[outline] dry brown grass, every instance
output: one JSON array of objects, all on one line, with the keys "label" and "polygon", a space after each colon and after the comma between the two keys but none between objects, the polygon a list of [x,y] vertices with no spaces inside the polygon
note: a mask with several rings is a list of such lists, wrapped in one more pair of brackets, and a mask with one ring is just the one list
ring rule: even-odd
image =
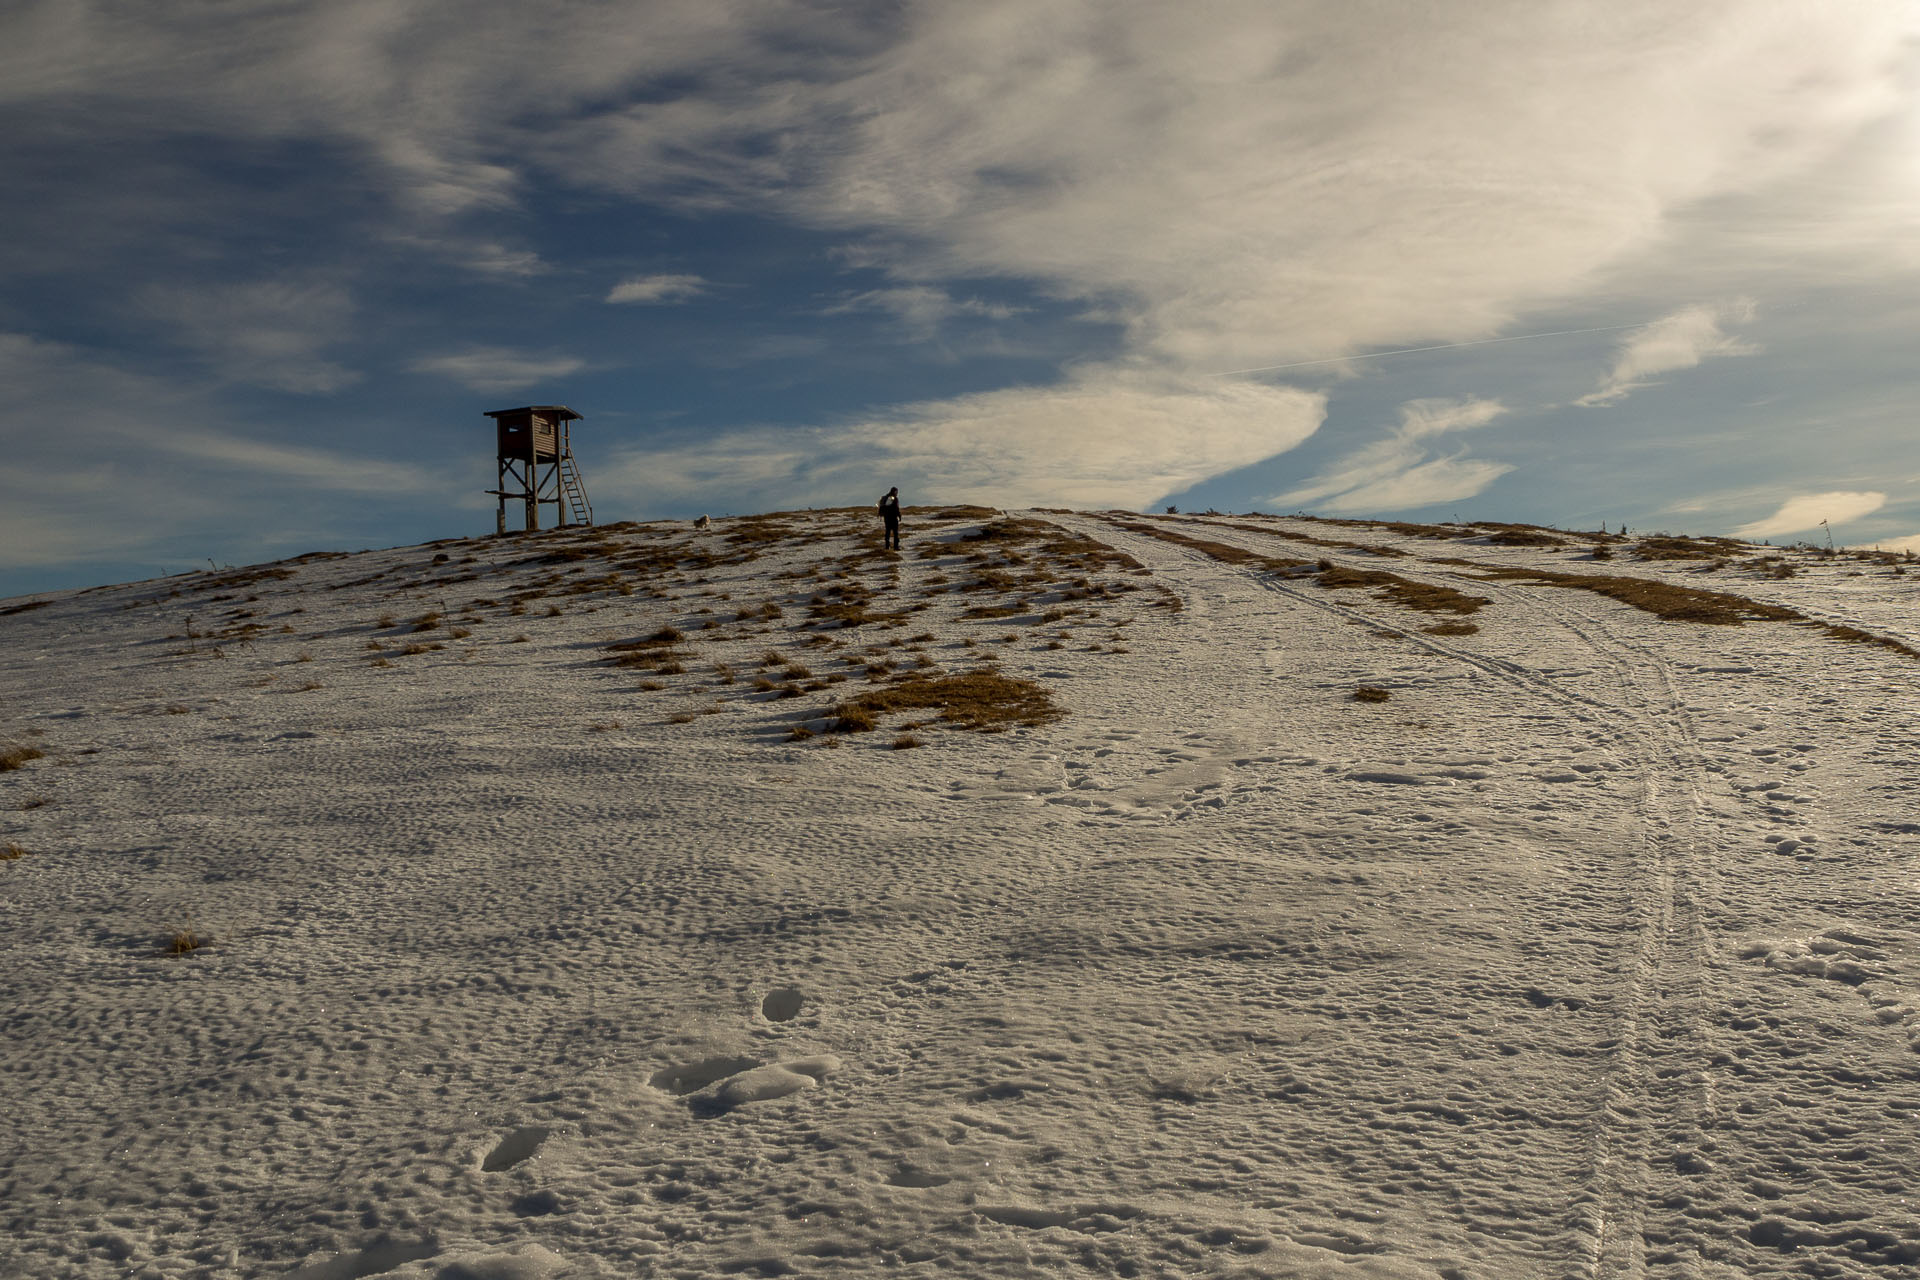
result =
[{"label": "dry brown grass", "polygon": [[1632,549],[1636,557],[1643,560],[1676,560],[1699,559],[1711,560],[1748,554],[1749,549],[1746,544],[1731,539],[1712,537],[1680,537],[1660,535],[1641,539]]},{"label": "dry brown grass", "polygon": [[1351,696],[1354,701],[1369,703],[1380,703],[1389,700],[1390,694],[1387,689],[1377,686],[1367,686],[1363,685],[1355,689]]},{"label": "dry brown grass", "polygon": [[172,930],[162,942],[163,953],[175,957],[187,955],[209,945],[213,939],[198,931],[190,922],[186,925]]},{"label": "dry brown grass", "polygon": [[29,856],[29,851],[13,841],[0,842],[0,861],[13,861]]},{"label": "dry brown grass", "polygon": [[1353,589],[1376,588],[1375,597],[1411,611],[1463,615],[1474,613],[1491,602],[1487,597],[1472,596],[1447,586],[1416,581],[1381,571],[1336,568],[1318,572],[1318,584],[1327,589]]},{"label": "dry brown grass", "polygon": [[842,732],[873,728],[879,716],[899,711],[920,710],[937,711],[941,720],[958,728],[993,733],[1015,725],[1036,726],[1055,720],[1065,714],[1042,685],[989,670],[978,670],[955,675],[937,676],[914,675],[871,690],[834,708],[835,728]]},{"label": "dry brown grass", "polygon": [[894,739],[891,745],[896,750],[903,750],[916,748],[924,745],[923,740],[911,733],[902,733]]},{"label": "dry brown grass", "polygon": [[1440,636],[1462,636],[1475,634],[1480,630],[1476,624],[1464,622],[1444,622],[1421,628],[1424,633]]},{"label": "dry brown grass", "polygon": [[11,744],[0,747],[0,773],[20,769],[28,762],[45,757],[45,752],[36,747],[22,744]]},{"label": "dry brown grass", "polygon": [[1462,560],[1449,559],[1438,562],[1477,570],[1474,576],[1490,580],[1530,580],[1560,587],[1589,591],[1625,603],[1668,621],[1692,622],[1708,625],[1739,625],[1752,620],[1793,621],[1803,617],[1797,611],[1728,593],[1674,585],[1659,580],[1619,575],[1592,575],[1540,569],[1489,567]]},{"label": "dry brown grass", "polygon": [[1843,642],[1881,647],[1908,657],[1920,657],[1920,652],[1900,641],[1841,624],[1821,624],[1825,633],[1831,637]]},{"label": "dry brown grass", "polygon": [[1330,590],[1375,588],[1375,597],[1409,610],[1434,613],[1471,614],[1491,602],[1484,597],[1472,596],[1449,587],[1416,581],[1383,571],[1342,568],[1325,559],[1312,562],[1300,558],[1271,556],[1229,544],[1198,538],[1160,524],[1114,519],[1125,529],[1192,548],[1222,562],[1249,566],[1271,572],[1295,575],[1302,569],[1312,569],[1320,585]]}]

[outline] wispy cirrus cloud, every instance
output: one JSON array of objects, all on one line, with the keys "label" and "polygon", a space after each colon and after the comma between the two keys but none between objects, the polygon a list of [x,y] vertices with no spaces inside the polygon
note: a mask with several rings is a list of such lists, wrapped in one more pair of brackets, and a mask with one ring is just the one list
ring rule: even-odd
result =
[{"label": "wispy cirrus cloud", "polygon": [[1434,442],[1441,436],[1486,425],[1508,411],[1495,399],[1460,400],[1418,400],[1402,406],[1400,423],[1389,436],[1347,455],[1318,476],[1266,501],[1279,508],[1311,508],[1336,513],[1400,510],[1474,497],[1515,467],[1506,463],[1469,459],[1462,454],[1434,457]]},{"label": "wispy cirrus cloud", "polygon": [[586,361],[572,356],[528,353],[500,347],[482,347],[465,351],[415,360],[407,366],[412,372],[448,378],[473,391],[492,393],[515,391],[568,376],[584,368]]},{"label": "wispy cirrus cloud", "polygon": [[1723,326],[1751,322],[1756,309],[1751,299],[1737,299],[1730,302],[1687,306],[1631,332],[1620,342],[1614,365],[1598,389],[1574,402],[1583,407],[1607,406],[1650,384],[1661,374],[1693,368],[1710,359],[1758,354],[1760,348],[1728,333]]},{"label": "wispy cirrus cloud", "polygon": [[615,285],[606,296],[605,301],[610,304],[669,304],[683,302],[707,292],[710,283],[697,274],[656,274],[627,279]]},{"label": "wispy cirrus cloud", "polygon": [[348,290],[334,283],[309,278],[182,286],[150,286],[139,293],[139,306],[167,339],[193,351],[223,378],[293,393],[315,395],[339,391],[358,382],[362,375],[325,355],[326,350],[347,337],[355,306]]},{"label": "wispy cirrus cloud", "polygon": [[972,501],[1009,506],[1054,502],[1094,507],[1143,505],[1160,495],[1293,447],[1317,430],[1325,411],[1324,396],[1295,389],[1247,384],[1228,387],[1151,372],[1099,367],[1075,370],[1057,386],[1012,388],[910,404],[859,420],[801,430],[772,427],[724,432],[709,440],[634,452],[596,479],[596,492],[611,492],[642,508],[679,497],[718,509],[748,510],[781,494],[783,501],[806,503],[864,502],[866,489],[900,484],[911,501]]},{"label": "wispy cirrus cloud", "polygon": [[1736,536],[1744,538],[1765,538],[1815,529],[1824,523],[1831,527],[1864,517],[1880,509],[1887,502],[1887,494],[1875,491],[1835,491],[1797,496],[1785,501],[1772,515],[1741,526],[1734,531]]},{"label": "wispy cirrus cloud", "polygon": [[[87,348],[0,331],[0,377],[13,392],[0,409],[0,439],[8,439],[13,465],[0,470],[0,569],[85,561],[180,564],[175,548],[185,542],[196,548],[189,563],[213,552],[238,562],[284,544],[290,508],[314,520],[343,494],[408,495],[418,502],[446,498],[449,478],[437,471],[377,452],[289,443],[265,427],[223,429],[214,425],[222,416],[207,390],[121,368]],[[44,430],[44,406],[55,402],[63,408],[58,434]]]},{"label": "wispy cirrus cloud", "polygon": [[865,311],[880,311],[892,314],[902,323],[904,337],[921,341],[936,335],[947,321],[961,317],[1004,321],[1023,310],[1007,304],[987,302],[977,298],[956,298],[943,289],[921,284],[865,291],[828,306],[822,314],[834,315]]}]

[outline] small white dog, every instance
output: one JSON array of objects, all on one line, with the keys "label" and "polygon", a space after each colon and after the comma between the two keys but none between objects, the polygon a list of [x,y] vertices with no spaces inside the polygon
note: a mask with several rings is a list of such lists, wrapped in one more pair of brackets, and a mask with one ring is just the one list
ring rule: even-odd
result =
[{"label": "small white dog", "polygon": [[693,522],[694,526],[697,530],[705,530],[710,529],[712,522],[710,516],[704,514]]}]

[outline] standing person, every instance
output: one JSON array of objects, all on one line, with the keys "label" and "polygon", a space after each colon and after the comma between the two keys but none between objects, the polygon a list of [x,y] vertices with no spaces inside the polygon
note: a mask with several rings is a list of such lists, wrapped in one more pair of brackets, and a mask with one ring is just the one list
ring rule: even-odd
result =
[{"label": "standing person", "polygon": [[879,501],[878,507],[884,522],[886,549],[899,550],[900,506],[897,486],[889,489],[888,493]]}]

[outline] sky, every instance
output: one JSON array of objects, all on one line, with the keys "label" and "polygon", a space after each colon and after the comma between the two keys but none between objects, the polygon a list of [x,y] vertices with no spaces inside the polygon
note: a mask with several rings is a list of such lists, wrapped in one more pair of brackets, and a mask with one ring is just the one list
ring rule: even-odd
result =
[{"label": "sky", "polygon": [[1920,549],[1920,360],[1920,4],[1912,0],[1478,0],[1471,5],[1315,0],[1177,6],[1114,0],[493,2],[489,0],[203,0],[193,5],[17,0],[0,15],[0,349],[0,596],[493,530],[491,409],[564,403],[583,415],[573,445],[600,522],[869,503],[894,484],[911,503],[1286,512],[1422,520],[1487,519]]}]

